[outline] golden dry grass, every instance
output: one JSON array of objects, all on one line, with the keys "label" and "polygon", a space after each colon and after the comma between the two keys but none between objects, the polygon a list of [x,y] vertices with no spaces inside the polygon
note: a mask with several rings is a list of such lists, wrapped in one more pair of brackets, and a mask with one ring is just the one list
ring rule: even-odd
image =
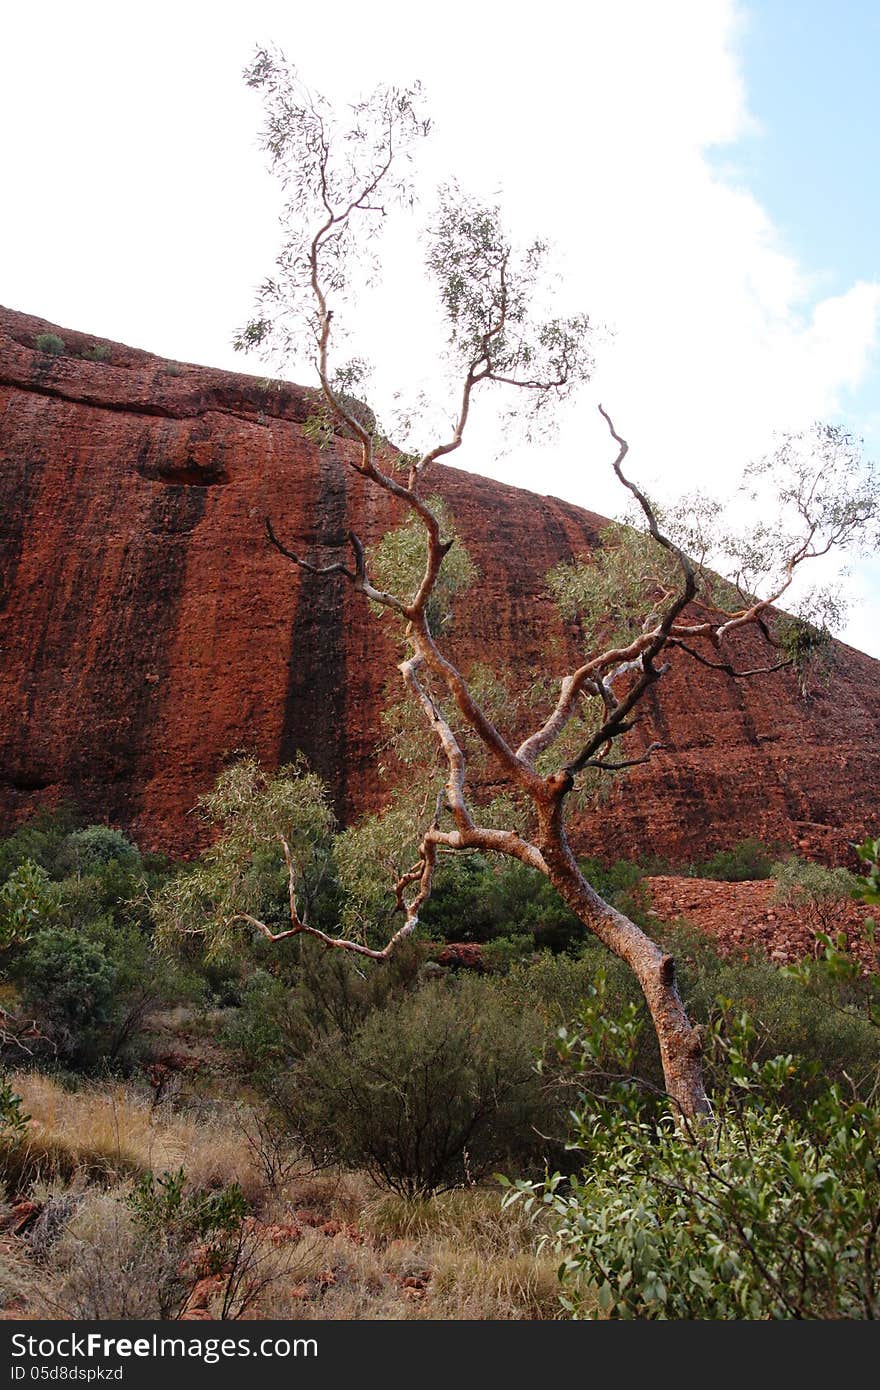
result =
[{"label": "golden dry grass", "polygon": [[[442,1194],[430,1201],[411,1203],[381,1191],[363,1174],[328,1170],[295,1172],[288,1181],[267,1191],[234,1109],[223,1119],[152,1110],[148,1101],[122,1082],[104,1081],[71,1093],[46,1076],[19,1072],[10,1079],[32,1117],[16,1170],[38,1200],[75,1193],[74,1212],[48,1259],[37,1268],[13,1259],[6,1274],[6,1299],[25,1299],[34,1316],[152,1316],[153,1256],[132,1238],[126,1198],[134,1175],[184,1167],[191,1183],[202,1188],[239,1181],[256,1213],[257,1264],[264,1275],[257,1295],[241,1313],[245,1318],[352,1319],[553,1319],[562,1315],[553,1252],[536,1250],[539,1232],[518,1207],[502,1211],[499,1191],[477,1187]],[[211,1293],[207,1309],[216,1316],[223,1290]],[[126,1285],[126,1296],[116,1313],[117,1285]]]},{"label": "golden dry grass", "polygon": [[121,1081],[103,1081],[74,1092],[65,1089],[50,1077],[30,1072],[17,1072],[9,1077],[31,1119],[25,1140],[7,1155],[7,1162],[31,1179],[34,1175],[70,1177],[80,1169],[93,1176],[120,1176],[185,1168],[192,1183],[199,1187],[220,1186],[238,1179],[248,1196],[257,1197],[260,1187],[243,1131],[230,1123],[153,1110],[148,1100]]}]

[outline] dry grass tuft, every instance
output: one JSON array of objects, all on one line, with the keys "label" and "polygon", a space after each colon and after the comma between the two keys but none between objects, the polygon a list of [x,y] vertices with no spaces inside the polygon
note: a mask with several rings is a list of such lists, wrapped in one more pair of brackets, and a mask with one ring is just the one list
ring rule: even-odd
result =
[{"label": "dry grass tuft", "polygon": [[70,1180],[78,1173],[100,1181],[185,1167],[191,1183],[198,1188],[219,1187],[237,1179],[250,1200],[259,1196],[260,1185],[243,1132],[226,1122],[152,1110],[149,1100],[121,1081],[104,1081],[71,1093],[51,1078],[33,1072],[13,1073],[10,1079],[32,1121],[23,1140],[7,1143],[4,1157],[7,1183],[11,1190],[19,1190],[38,1177]]},{"label": "dry grass tuft", "polygon": [[482,1252],[447,1244],[437,1250],[429,1303],[424,1316],[474,1320],[555,1320],[563,1315],[557,1274],[558,1260],[551,1255],[525,1251],[505,1256],[495,1255],[488,1260]]},{"label": "dry grass tuft", "polygon": [[[540,1230],[517,1206],[502,1211],[499,1191],[475,1186],[414,1203],[381,1191],[365,1174],[334,1170],[292,1171],[284,1181],[266,1182],[235,1105],[210,1117],[152,1109],[148,1098],[120,1081],[103,1081],[71,1093],[45,1075],[18,1073],[11,1080],[32,1118],[26,1138],[6,1151],[10,1191],[29,1189],[42,1210],[29,1232],[0,1248],[0,1303],[35,1316],[102,1319],[198,1316],[319,1320],[500,1319],[555,1319],[562,1316],[554,1255],[535,1251]],[[145,1239],[125,1202],[136,1176],[183,1166],[192,1185],[202,1189],[240,1183],[256,1217],[244,1223],[234,1285],[225,1277],[199,1278],[197,1287],[181,1293],[180,1272],[187,1253],[175,1246],[173,1229]]]}]

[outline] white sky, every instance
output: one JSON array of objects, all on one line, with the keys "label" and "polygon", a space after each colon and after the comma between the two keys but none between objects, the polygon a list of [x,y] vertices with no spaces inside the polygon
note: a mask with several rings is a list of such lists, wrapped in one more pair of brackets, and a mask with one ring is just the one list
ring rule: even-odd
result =
[{"label": "white sky", "polygon": [[[767,450],[774,432],[827,417],[862,432],[846,405],[877,355],[880,282],[860,280],[832,298],[822,296],[828,268],[796,264],[760,203],[708,157],[754,128],[737,45],[748,11],[730,0],[545,0],[540,6],[477,0],[427,7],[387,0],[319,6],[255,0],[249,5],[160,0],[148,6],[47,0],[6,9],[0,28],[0,119],[3,131],[0,302],[73,328],[120,340],[173,358],[266,373],[232,352],[230,338],[251,312],[253,287],[269,271],[276,248],[276,191],[255,143],[260,104],[239,78],[256,42],[276,41],[312,87],[344,100],[380,81],[424,81],[436,127],[425,160],[427,180],[455,174],[474,194],[499,197],[518,236],[550,234],[558,248],[571,309],[584,309],[612,330],[599,339],[596,381],[553,443],[496,458],[491,414],[455,462],[608,513],[619,510],[607,438],[593,408],[602,399],[631,443],[631,470],[659,495],[676,495],[694,485],[722,491],[748,459]],[[362,306],[364,322],[387,365],[376,381],[380,395],[424,357],[427,311],[417,270],[401,249],[399,269],[416,275],[402,290],[387,276],[380,302]],[[880,656],[880,564],[874,557],[846,581],[855,606],[845,639]]]}]

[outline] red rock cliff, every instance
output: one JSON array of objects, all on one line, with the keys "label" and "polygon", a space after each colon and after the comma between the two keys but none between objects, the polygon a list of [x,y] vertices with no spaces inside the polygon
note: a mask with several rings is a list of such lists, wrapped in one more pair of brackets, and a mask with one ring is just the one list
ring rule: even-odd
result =
[{"label": "red rock cliff", "polygon": [[[233,749],[245,746],[273,765],[301,748],[330,785],[345,816],[381,801],[375,742],[384,689],[394,671],[390,633],[344,585],[295,572],[265,543],[261,524],[268,511],[291,544],[321,558],[336,556],[351,525],[369,542],[398,518],[394,508],[343,465],[344,440],[321,453],[302,434],[311,393],[295,386],[267,387],[254,378],[178,364],[0,309],[0,544],[2,551],[0,706],[0,817],[7,826],[45,803],[71,796],[93,817],[128,827],[141,843],[181,851],[197,843],[198,827],[188,812]],[[876,823],[880,761],[880,663],[839,645],[836,691],[803,701],[785,672],[746,683],[691,665],[669,673],[642,736],[661,739],[667,748],[615,790],[601,814],[582,823],[581,846],[604,856],[653,853],[689,858],[754,833],[834,856]],[[538,667],[553,621],[542,579],[551,565],[587,550],[604,520],[582,508],[447,468],[438,482],[484,579],[479,595],[456,609],[456,654],[511,665],[526,676]],[[64,339],[64,353],[39,351],[34,340],[48,331]]]}]

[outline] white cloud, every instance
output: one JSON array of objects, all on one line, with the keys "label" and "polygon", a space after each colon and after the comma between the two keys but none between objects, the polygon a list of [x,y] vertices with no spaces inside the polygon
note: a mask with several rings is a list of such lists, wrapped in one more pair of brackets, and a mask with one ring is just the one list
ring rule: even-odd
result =
[{"label": "white cloud", "polygon": [[[259,107],[238,76],[256,40],[275,38],[313,85],[343,99],[379,80],[425,80],[436,124],[426,166],[431,178],[454,172],[477,192],[499,195],[522,237],[550,230],[559,247],[571,300],[616,330],[601,346],[595,390],[552,448],[515,452],[494,465],[492,414],[478,424],[462,463],[608,512],[619,504],[608,474],[608,439],[592,408],[600,394],[633,444],[632,467],[661,490],[725,484],[746,459],[766,449],[773,433],[834,412],[863,378],[875,354],[880,284],[864,281],[817,303],[817,276],[788,253],[766,212],[748,190],[708,162],[711,150],[754,129],[735,46],[744,15],[730,0],[567,0],[534,5],[451,0],[441,8],[378,0],[369,5],[339,0],[330,12],[268,0],[250,5],[156,3],[146,12],[117,4],[48,2],[7,15],[0,81],[3,127],[17,132],[3,150],[7,214],[0,229],[0,301],[58,321],[181,358],[242,367],[228,343],[275,251],[274,195],[254,142]],[[423,285],[416,270],[415,284],[359,308],[359,318],[393,364],[382,377],[387,385],[415,362],[425,366]],[[876,606],[865,641],[880,629]]]}]

